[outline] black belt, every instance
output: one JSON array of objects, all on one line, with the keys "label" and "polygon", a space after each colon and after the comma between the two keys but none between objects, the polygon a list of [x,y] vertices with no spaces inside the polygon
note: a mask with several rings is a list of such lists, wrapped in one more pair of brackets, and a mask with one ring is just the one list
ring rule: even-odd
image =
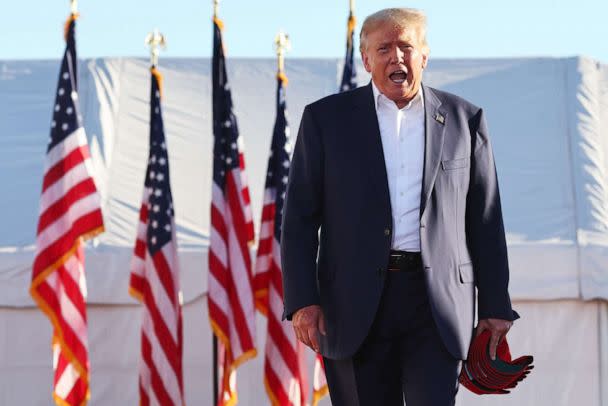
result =
[{"label": "black belt", "polygon": [[414,272],[422,270],[422,261],[420,252],[409,252],[405,251],[391,250],[389,256],[388,271],[395,271]]}]

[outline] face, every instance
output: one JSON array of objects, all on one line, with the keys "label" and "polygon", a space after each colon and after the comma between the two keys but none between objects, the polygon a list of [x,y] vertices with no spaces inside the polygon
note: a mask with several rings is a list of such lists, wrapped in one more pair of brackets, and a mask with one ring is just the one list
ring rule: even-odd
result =
[{"label": "face", "polygon": [[404,107],[418,92],[422,78],[422,73],[427,64],[428,52],[422,44],[415,29],[380,26],[368,34],[365,48],[361,53],[366,70],[370,73],[374,82],[380,91],[400,108]]}]

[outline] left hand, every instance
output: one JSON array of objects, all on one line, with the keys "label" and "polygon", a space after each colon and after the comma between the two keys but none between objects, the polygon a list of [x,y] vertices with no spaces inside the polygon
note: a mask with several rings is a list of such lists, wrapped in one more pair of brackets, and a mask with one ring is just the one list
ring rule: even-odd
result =
[{"label": "left hand", "polygon": [[476,336],[480,335],[484,330],[488,330],[491,332],[491,336],[489,346],[490,356],[493,361],[496,357],[496,350],[498,345],[506,335],[514,322],[508,320],[488,318],[480,320],[477,326],[476,331]]}]

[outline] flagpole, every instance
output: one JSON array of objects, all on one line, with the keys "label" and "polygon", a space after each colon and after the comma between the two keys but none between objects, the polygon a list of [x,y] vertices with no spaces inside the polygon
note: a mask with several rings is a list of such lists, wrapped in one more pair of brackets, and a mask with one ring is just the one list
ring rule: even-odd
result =
[{"label": "flagpole", "polygon": [[[219,384],[218,358],[218,340],[216,336],[212,330],[212,354],[213,360],[212,364],[213,388],[213,406],[218,406]],[[219,0],[213,0],[213,19],[214,23],[217,20],[219,7]]]},{"label": "flagpole", "polygon": [[68,35],[68,32],[70,28],[72,22],[73,22],[79,17],[78,10],[78,0],[70,0],[70,14],[65,24],[64,29],[64,36],[67,42]]},{"label": "flagpole", "polygon": [[212,369],[213,379],[213,402],[214,400],[213,406],[217,406],[218,402],[218,384],[219,386],[218,377],[218,344],[216,335],[212,331],[213,351],[213,365]]},{"label": "flagpole", "polygon": [[150,58],[152,67],[156,68],[158,64],[158,59],[160,51],[159,47],[165,49],[166,45],[166,41],[164,35],[156,28],[155,30],[147,35],[145,41],[146,45],[150,48]]},{"label": "flagpole", "polygon": [[356,22],[354,12],[354,6],[355,0],[349,0],[349,12],[347,26],[347,47],[353,46],[352,41],[353,43],[353,34],[355,27]]},{"label": "flagpole", "polygon": [[217,18],[219,6],[219,0],[213,0],[213,17],[216,18]]},{"label": "flagpole", "polygon": [[349,43],[351,40],[351,30],[354,30],[355,26],[354,10],[355,0],[349,0],[349,11],[348,28],[348,32],[347,34]]},{"label": "flagpole", "polygon": [[278,75],[284,74],[284,57],[286,52],[290,50],[291,45],[290,43],[289,36],[285,33],[283,31],[279,31],[275,38],[274,44],[276,49],[278,64]]}]

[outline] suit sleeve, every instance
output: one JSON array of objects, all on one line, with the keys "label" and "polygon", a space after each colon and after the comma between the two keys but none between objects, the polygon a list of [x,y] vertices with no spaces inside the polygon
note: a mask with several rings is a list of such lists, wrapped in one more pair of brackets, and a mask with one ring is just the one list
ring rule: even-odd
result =
[{"label": "suit sleeve", "polygon": [[323,169],[324,156],[319,130],[308,105],[304,110],[295,146],[291,164],[282,221],[281,244],[281,258],[283,277],[283,285],[284,307],[283,319],[291,319],[291,315],[297,310],[303,307],[320,303],[317,285],[316,266],[317,253],[319,242],[319,229],[322,217]]},{"label": "suit sleeve", "polygon": [[472,120],[471,129],[472,141],[471,172],[466,211],[467,243],[470,250],[474,267],[478,294],[478,319],[495,318],[509,320],[515,320],[520,316],[512,310],[510,298],[508,291],[509,271],[506,242],[497,176],[492,148],[483,112],[481,108]]}]

